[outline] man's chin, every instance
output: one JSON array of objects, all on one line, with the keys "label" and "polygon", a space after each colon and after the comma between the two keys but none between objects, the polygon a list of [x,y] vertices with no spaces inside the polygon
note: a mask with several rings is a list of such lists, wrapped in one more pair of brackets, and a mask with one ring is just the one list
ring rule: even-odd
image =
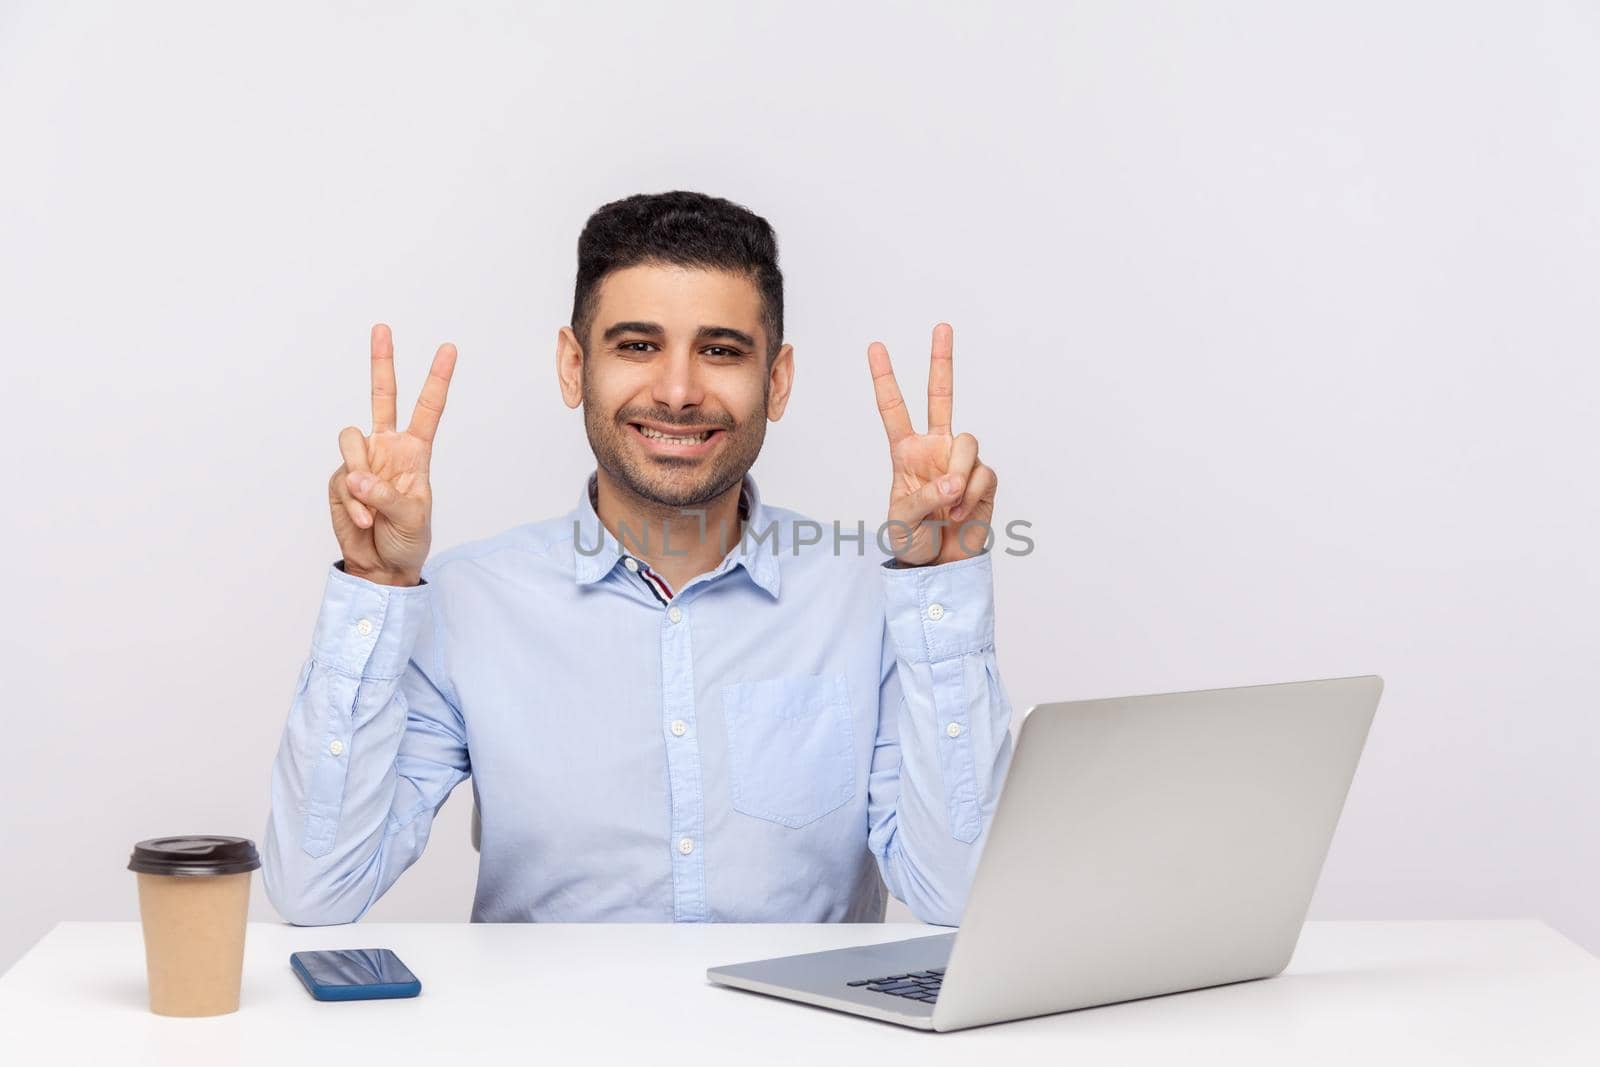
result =
[{"label": "man's chin", "polygon": [[[630,490],[643,499],[665,507],[686,508],[703,506],[720,494],[714,478],[704,470],[683,469],[680,477],[658,469],[642,477],[630,478]],[[699,467],[695,463],[684,468]],[[661,464],[656,466],[670,466],[672,464]]]}]

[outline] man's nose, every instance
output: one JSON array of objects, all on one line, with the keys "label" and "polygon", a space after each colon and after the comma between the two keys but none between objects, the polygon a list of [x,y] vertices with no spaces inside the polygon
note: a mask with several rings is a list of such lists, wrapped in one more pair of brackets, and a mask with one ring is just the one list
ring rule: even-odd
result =
[{"label": "man's nose", "polygon": [[658,371],[653,383],[652,397],[657,403],[676,409],[700,405],[703,400],[703,391],[698,364],[692,351],[686,348],[667,351],[656,363]]}]

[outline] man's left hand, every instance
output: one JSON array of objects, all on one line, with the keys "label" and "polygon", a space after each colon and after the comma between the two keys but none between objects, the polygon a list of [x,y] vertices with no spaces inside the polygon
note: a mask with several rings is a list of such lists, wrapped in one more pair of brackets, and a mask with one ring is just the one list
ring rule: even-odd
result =
[{"label": "man's left hand", "polygon": [[941,564],[981,555],[989,541],[997,480],[995,472],[978,459],[978,440],[969,432],[952,437],[953,377],[953,329],[942,322],[934,328],[928,382],[928,432],[916,434],[896,380],[886,347],[880,341],[869,344],[868,355],[878,406],[889,441],[893,471],[887,531],[890,550],[902,566]]}]

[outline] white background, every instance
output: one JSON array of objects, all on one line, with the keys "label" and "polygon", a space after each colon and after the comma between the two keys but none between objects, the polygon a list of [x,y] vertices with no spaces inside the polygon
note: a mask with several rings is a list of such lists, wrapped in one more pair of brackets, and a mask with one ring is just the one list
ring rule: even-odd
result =
[{"label": "white background", "polygon": [[[368,326],[391,322],[406,411],[437,343],[451,339],[462,353],[434,462],[437,548],[567,510],[591,465],[580,416],[559,403],[553,340],[570,313],[577,232],[594,207],[633,192],[691,188],[745,202],[778,228],[798,370],[794,401],[754,471],[768,500],[824,517],[880,519],[890,470],[863,353],[875,337],[887,342],[916,409],[934,321],[956,327],[956,429],[974,431],[1001,478],[998,519],[1033,522],[1034,555],[996,560],[1000,663],[1017,710],[1041,701],[1379,672],[1388,686],[1312,912],[1318,918],[1535,916],[1600,950],[1596,424],[1600,327],[1600,17],[1589,5],[1348,3],[1309,5],[718,5],[435,7],[0,4],[0,343],[4,348],[4,724],[0,967],[60,920],[137,917],[127,853],[137,838],[194,831],[262,836],[271,763],[335,545],[323,498],[341,426],[367,423]],[[466,787],[445,806],[426,855],[371,912],[373,919],[467,919],[475,877]],[[254,918],[274,918],[257,882]]]}]

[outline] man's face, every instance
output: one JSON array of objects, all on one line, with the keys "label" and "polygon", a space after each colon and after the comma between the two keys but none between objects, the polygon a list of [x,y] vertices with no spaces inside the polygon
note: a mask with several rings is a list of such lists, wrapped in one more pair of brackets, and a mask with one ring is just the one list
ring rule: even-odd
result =
[{"label": "man's face", "polygon": [[[792,358],[787,345],[769,371],[760,292],[750,279],[726,272],[666,265],[640,265],[613,272],[602,280],[582,362],[581,391],[586,431],[598,464],[614,481],[641,498],[671,507],[699,507],[738,485],[761,451],[768,417],[777,418],[786,402]],[[563,358],[564,387],[569,371]],[[781,395],[774,404],[774,384]]]}]

